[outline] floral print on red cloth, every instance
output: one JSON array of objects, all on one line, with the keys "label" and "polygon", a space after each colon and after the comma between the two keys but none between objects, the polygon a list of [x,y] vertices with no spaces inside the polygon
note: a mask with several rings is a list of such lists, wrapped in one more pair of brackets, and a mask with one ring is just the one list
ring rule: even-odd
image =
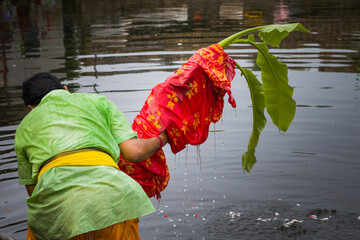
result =
[{"label": "floral print on red cloth", "polygon": [[[198,145],[206,141],[208,136],[210,123],[215,123],[221,119],[224,105],[224,95],[227,93],[229,97],[229,102],[233,107],[237,107],[231,91],[231,82],[235,75],[235,65],[234,60],[227,55],[219,44],[215,44],[199,50],[179,69],[162,83],[155,86],[146,101],[140,113],[136,116],[132,125],[133,130],[136,131],[139,138],[150,138],[156,136],[163,131],[167,131],[172,152],[176,153],[184,149],[187,144]],[[166,188],[170,177],[168,168],[163,150],[161,149],[144,162],[136,163],[132,163],[127,161],[121,157],[118,164],[121,170],[122,170],[133,178],[141,185],[149,197],[160,197],[160,192]]]}]

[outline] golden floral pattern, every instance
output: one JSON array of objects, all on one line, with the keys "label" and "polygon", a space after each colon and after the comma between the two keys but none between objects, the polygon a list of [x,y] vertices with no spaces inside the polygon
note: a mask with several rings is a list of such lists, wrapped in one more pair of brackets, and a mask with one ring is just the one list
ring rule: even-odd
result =
[{"label": "golden floral pattern", "polygon": [[[179,69],[172,75],[167,78],[165,82],[157,84],[152,90],[141,111],[135,119],[132,126],[140,138],[150,138],[156,136],[166,129],[169,137],[169,142],[172,152],[176,153],[184,149],[187,144],[196,145],[203,143],[207,138],[210,124],[219,121],[222,115],[224,103],[224,95],[227,93],[229,97],[229,103],[234,107],[236,106],[231,91],[231,81],[235,74],[235,63],[223,50],[219,44],[215,44],[199,50]],[[143,188],[149,197],[161,197],[160,192],[164,190],[168,184],[170,176],[164,152],[160,149],[155,154],[145,161],[137,163],[128,162],[120,156],[119,164],[120,169],[136,180]]]}]

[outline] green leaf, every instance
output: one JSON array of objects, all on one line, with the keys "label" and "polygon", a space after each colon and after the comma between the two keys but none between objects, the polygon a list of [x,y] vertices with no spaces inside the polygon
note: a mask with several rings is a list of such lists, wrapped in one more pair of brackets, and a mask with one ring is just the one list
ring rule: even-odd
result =
[{"label": "green leaf", "polygon": [[289,35],[290,32],[297,30],[297,31],[301,31],[309,33],[311,33],[310,31],[305,28],[299,23],[291,23],[293,24],[276,25],[272,25],[266,26],[263,28],[261,28],[258,34],[261,39],[268,44],[274,47],[276,46],[276,47],[280,45],[282,39]]},{"label": "green leaf", "polygon": [[286,64],[279,62],[276,57],[270,54],[267,47],[266,43],[255,43],[251,43],[258,48],[257,64],[261,69],[261,76],[263,85],[265,100],[265,104],[267,111],[271,117],[272,121],[281,131],[286,132],[293,119],[295,115],[296,108],[296,104],[292,97],[293,93],[293,89],[288,83],[288,72]]},{"label": "green leaf", "polygon": [[237,67],[240,69],[246,80],[249,87],[250,93],[253,109],[253,127],[251,135],[248,144],[248,150],[242,156],[242,166],[248,173],[256,162],[255,149],[258,143],[259,137],[266,124],[266,119],[264,115],[265,104],[263,88],[262,85],[251,71],[247,69],[244,69],[236,63]]},{"label": "green leaf", "polygon": [[[292,23],[294,24],[274,25],[261,26],[244,30],[232,35],[218,43],[223,47],[229,46],[234,43],[250,44],[258,49],[257,64],[261,69],[262,85],[250,70],[244,69],[236,63],[237,66],[245,77],[249,87],[253,108],[253,129],[248,144],[247,150],[242,156],[242,165],[244,170],[249,172],[257,161],[255,155],[255,149],[258,143],[259,137],[266,123],[266,119],[264,115],[264,107],[267,110],[274,124],[278,127],[280,131],[286,132],[294,118],[296,109],[296,104],[292,97],[293,93],[293,88],[288,83],[288,70],[286,64],[282,63],[274,56],[270,54],[267,45],[275,46],[279,46],[283,38],[287,36],[293,31],[301,31],[311,33],[299,23]],[[259,37],[265,42],[257,43],[252,33],[258,31]],[[248,34],[248,39],[241,39]]]},{"label": "green leaf", "polygon": [[248,151],[246,152],[242,155],[242,165],[243,169],[247,171],[247,172],[251,172],[250,171],[257,161],[256,157],[255,157],[254,153]]},{"label": "green leaf", "polygon": [[249,34],[248,37],[248,41],[256,42],[255,41],[255,36],[253,34]]}]

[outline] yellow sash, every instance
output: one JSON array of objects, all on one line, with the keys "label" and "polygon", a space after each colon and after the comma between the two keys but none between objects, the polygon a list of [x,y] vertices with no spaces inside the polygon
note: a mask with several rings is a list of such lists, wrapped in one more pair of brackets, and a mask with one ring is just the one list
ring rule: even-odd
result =
[{"label": "yellow sash", "polygon": [[119,169],[118,165],[114,161],[111,156],[104,152],[96,150],[90,149],[81,149],[79,150],[61,153],[52,158],[51,161],[46,164],[40,171],[38,175],[38,181],[42,174],[48,170],[54,167],[61,166],[86,166],[99,165],[112,166]]}]

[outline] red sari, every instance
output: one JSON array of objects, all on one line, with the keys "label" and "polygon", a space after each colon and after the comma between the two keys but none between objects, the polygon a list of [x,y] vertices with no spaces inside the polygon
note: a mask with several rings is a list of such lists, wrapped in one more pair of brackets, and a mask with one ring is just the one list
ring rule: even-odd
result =
[{"label": "red sari", "polygon": [[[224,96],[226,92],[229,96],[229,102],[233,107],[237,107],[231,92],[231,82],[235,75],[235,65],[234,60],[227,55],[219,44],[215,44],[199,50],[179,69],[162,83],[155,86],[146,101],[140,113],[136,116],[132,125],[132,129],[137,132],[139,138],[151,138],[166,130],[169,137],[169,143],[174,154],[184,149],[187,144],[195,145],[202,144],[208,137],[210,123],[215,123],[221,119],[224,103]],[[118,164],[120,169],[135,179],[143,188],[149,197],[160,197],[160,192],[166,188],[170,177],[168,168],[163,150],[161,148],[151,157],[143,162],[137,163],[128,162],[121,156]]]}]

